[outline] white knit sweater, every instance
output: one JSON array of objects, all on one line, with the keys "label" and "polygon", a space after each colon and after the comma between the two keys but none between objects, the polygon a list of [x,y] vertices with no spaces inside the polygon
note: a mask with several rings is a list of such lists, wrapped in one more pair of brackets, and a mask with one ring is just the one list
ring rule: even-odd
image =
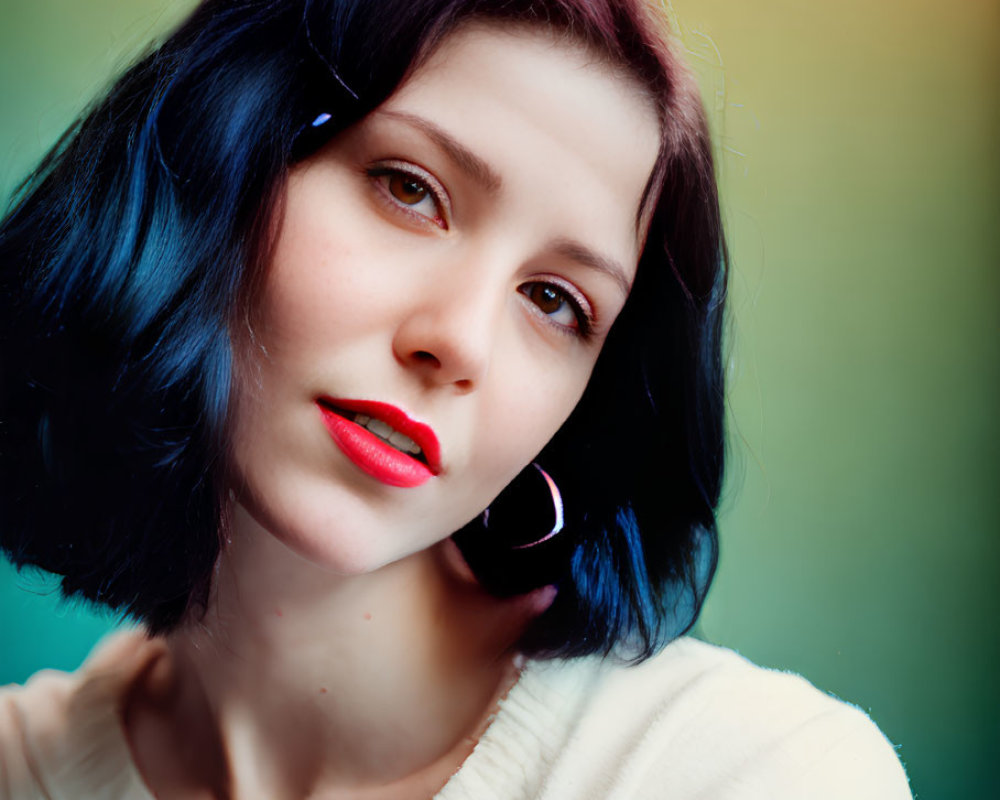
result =
[{"label": "white knit sweater", "polygon": [[[683,638],[643,665],[627,667],[591,658],[572,661],[529,662],[470,757],[435,798],[439,800],[783,800],[799,799],[906,800],[911,797],[903,770],[890,744],[865,714],[820,692],[799,676],[757,668],[733,652]],[[116,636],[74,675],[44,671],[24,685],[0,691],[0,800],[40,797],[55,800],[153,800],[133,764],[121,725],[120,710],[126,691],[155,650],[136,633]]]}]

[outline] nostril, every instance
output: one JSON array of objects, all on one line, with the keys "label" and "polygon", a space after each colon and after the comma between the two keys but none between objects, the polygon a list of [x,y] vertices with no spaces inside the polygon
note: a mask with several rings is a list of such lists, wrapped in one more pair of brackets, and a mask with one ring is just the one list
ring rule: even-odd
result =
[{"label": "nostril", "polygon": [[462,393],[471,392],[478,384],[479,379],[485,372],[485,362],[474,353],[463,352],[463,347],[445,343],[439,348],[432,343],[432,349],[399,348],[399,363],[430,384],[448,384],[454,386]]},{"label": "nostril", "polygon": [[428,351],[418,350],[413,353],[412,356],[416,361],[438,365],[441,363],[438,358]]}]

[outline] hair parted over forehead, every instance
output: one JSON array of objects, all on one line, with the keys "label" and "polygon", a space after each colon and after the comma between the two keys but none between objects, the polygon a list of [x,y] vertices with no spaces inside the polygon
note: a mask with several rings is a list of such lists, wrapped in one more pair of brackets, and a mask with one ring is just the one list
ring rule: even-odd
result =
[{"label": "hair parted over forehead", "polygon": [[16,565],[36,565],[62,576],[63,593],[104,603],[163,631],[196,614],[207,595],[228,503],[226,441],[234,357],[252,289],[266,261],[287,170],[382,103],[445,37],[463,25],[540,26],[578,41],[629,77],[659,112],[663,142],[647,190],[648,232],[633,291],[607,341],[580,405],[540,457],[565,492],[567,535],[516,559],[496,551],[470,524],[456,538],[484,585],[500,595],[555,582],[558,599],[533,625],[522,644],[532,652],[564,656],[615,649],[641,659],[694,622],[717,561],[714,514],[724,468],[721,339],[726,268],[710,145],[696,85],[672,45],[660,4],[644,0],[205,0],[175,32],[123,74],[62,138],[21,188],[0,228],[0,526],[0,545]]}]

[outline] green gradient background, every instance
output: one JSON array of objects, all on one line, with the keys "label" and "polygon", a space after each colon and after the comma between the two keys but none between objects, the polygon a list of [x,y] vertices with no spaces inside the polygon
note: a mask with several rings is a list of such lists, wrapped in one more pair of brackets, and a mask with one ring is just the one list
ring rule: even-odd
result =
[{"label": "green gradient background", "polygon": [[[762,663],[800,671],[821,687],[868,709],[899,748],[918,798],[1000,797],[1000,690],[993,678],[1000,664],[998,539],[1000,422],[1000,2],[961,0],[947,7],[924,0],[809,4],[784,0],[676,0],[674,10],[710,107],[718,140],[725,209],[733,254],[731,376],[732,467],[722,515],[723,563],[698,632]],[[177,19],[190,4],[157,0],[0,0],[0,192],[5,196],[93,93],[151,36]],[[17,576],[5,565],[0,568],[0,681],[21,680],[40,666],[75,667],[110,621],[59,604],[43,576]]]}]

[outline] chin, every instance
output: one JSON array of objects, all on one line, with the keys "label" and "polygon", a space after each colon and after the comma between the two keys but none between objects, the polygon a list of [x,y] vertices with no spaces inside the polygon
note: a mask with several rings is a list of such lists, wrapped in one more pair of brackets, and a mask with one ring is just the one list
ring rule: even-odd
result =
[{"label": "chin", "polygon": [[[238,495],[233,514],[233,528],[229,549],[243,550],[242,543],[252,543],[253,548],[266,550],[275,563],[293,564],[304,562],[326,573],[347,577],[371,573],[429,547],[446,538],[447,534],[435,535],[383,519],[373,519],[373,511],[355,497],[341,498],[336,503],[324,498],[299,497],[288,502],[268,502],[243,493]],[[281,557],[286,553],[296,556],[294,561]]]}]

